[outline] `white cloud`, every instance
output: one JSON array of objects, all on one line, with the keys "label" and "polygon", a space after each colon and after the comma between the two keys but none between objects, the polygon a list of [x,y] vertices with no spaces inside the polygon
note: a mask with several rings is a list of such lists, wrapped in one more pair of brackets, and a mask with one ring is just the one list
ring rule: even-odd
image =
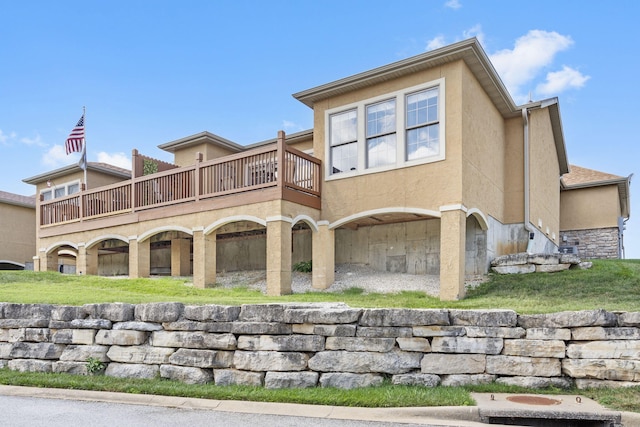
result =
[{"label": "white cloud", "polygon": [[[468,29],[463,31],[462,36],[455,39],[454,42],[456,42],[474,37],[478,39],[481,44],[484,44],[485,37],[480,24],[477,24],[472,27]],[[450,43],[444,35],[438,35],[432,39],[427,42],[426,51],[433,50],[444,46]]]},{"label": "white cloud", "polygon": [[20,139],[20,142],[27,145],[36,145],[41,147],[45,147],[47,145],[43,143],[39,134],[38,134],[33,138],[24,137]]},{"label": "white cloud", "polygon": [[521,92],[524,85],[529,85],[544,68],[551,65],[557,53],[566,50],[574,43],[570,36],[565,36],[558,33],[539,30],[531,30],[524,36],[517,39],[513,49],[504,49],[490,55],[490,59],[510,92],[516,98],[522,98]]},{"label": "white cloud", "polygon": [[43,156],[41,162],[44,165],[51,168],[56,168],[67,164],[71,164],[79,160],[79,154],[67,155],[65,149],[63,145],[53,145]]},{"label": "white cloud", "polygon": [[456,10],[462,7],[459,0],[447,0],[445,3],[445,7],[450,8]]},{"label": "white cloud", "polygon": [[112,153],[112,154],[105,152],[98,152],[98,162],[105,163],[126,169],[130,170],[132,166],[130,158],[125,154],[121,152],[117,153]]},{"label": "white cloud", "polygon": [[288,132],[296,132],[304,130],[302,126],[294,122],[286,120],[283,120],[282,125],[284,130]]},{"label": "white cloud", "polygon": [[5,134],[0,128],[0,144],[5,145],[9,145],[9,140],[11,139],[15,139],[16,137],[17,136],[15,132],[9,133],[11,134]]},{"label": "white cloud", "polygon": [[546,96],[554,95],[560,93],[569,88],[582,88],[590,77],[591,76],[586,76],[579,72],[579,71],[565,65],[560,71],[553,72],[549,72],[546,77],[546,82],[539,84],[536,88],[536,92]]},{"label": "white cloud", "polygon": [[480,24],[476,24],[476,25],[468,29],[463,31],[463,39],[467,39],[469,38],[476,37],[481,44],[484,45],[484,33],[482,32],[482,28]]},{"label": "white cloud", "polygon": [[[574,43],[571,37],[554,32],[539,30],[532,30],[516,40],[513,49],[503,49],[489,55],[491,61],[515,102],[519,104],[528,101],[527,93],[534,88],[539,97],[554,96],[568,89],[578,89],[584,86],[590,77],[571,67],[565,65],[559,71],[548,71],[552,66],[558,54],[570,48]],[[476,25],[462,32],[462,37],[456,38],[455,41],[476,37],[483,46],[485,38],[481,25]],[[426,50],[432,50],[450,43],[443,35],[438,35],[428,42]],[[545,82],[540,82],[543,72],[547,72]]]},{"label": "white cloud", "polygon": [[447,44],[444,36],[442,35],[438,35],[427,43],[426,49],[427,51],[436,49],[444,46]]}]

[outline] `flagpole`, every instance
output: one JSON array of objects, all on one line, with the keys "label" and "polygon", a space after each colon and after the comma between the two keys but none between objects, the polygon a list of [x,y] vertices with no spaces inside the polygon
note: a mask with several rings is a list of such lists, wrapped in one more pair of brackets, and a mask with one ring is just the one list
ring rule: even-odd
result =
[{"label": "flagpole", "polygon": [[88,190],[87,175],[87,165],[86,144],[86,108],[84,105],[83,108],[84,125],[85,132],[84,137],[83,152],[82,154],[84,162],[84,184],[85,190]]}]

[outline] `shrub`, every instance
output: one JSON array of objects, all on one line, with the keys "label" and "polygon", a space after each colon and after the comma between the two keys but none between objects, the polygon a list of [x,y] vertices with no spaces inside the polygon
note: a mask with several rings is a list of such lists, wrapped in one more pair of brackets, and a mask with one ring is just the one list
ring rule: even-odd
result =
[{"label": "shrub", "polygon": [[306,273],[312,272],[312,260],[308,260],[310,261],[302,261],[297,263],[293,265],[293,271],[296,271]]}]

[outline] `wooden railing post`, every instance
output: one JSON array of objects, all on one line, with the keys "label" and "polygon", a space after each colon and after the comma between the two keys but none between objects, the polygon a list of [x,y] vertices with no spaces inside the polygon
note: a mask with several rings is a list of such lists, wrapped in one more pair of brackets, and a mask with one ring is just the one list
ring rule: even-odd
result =
[{"label": "wooden railing post", "polygon": [[194,174],[194,184],[195,200],[198,201],[200,200],[201,190],[202,179],[201,174],[201,164],[203,160],[203,155],[200,151],[196,153],[196,158]]},{"label": "wooden railing post", "polygon": [[80,187],[80,193],[78,198],[79,208],[79,220],[83,222],[84,214],[84,203],[86,187],[86,184],[82,183]]},{"label": "wooden railing post", "polygon": [[277,154],[276,152],[278,168],[279,172],[277,176],[277,185],[280,194],[284,194],[285,182],[285,170],[286,166],[285,162],[286,152],[285,154],[286,148],[285,141],[286,135],[284,130],[278,131],[277,144]]},{"label": "wooden railing post", "polygon": [[137,175],[137,169],[136,171],[137,163],[138,149],[132,149],[132,162],[131,185],[131,209],[133,213],[136,209],[136,198],[135,183],[135,179]]}]

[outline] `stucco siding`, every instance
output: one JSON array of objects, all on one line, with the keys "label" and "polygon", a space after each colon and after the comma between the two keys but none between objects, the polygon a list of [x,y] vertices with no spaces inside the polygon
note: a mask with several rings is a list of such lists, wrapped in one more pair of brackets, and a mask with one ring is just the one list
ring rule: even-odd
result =
[{"label": "stucco siding", "polygon": [[199,152],[203,154],[203,161],[210,160],[233,154],[233,151],[222,147],[206,143],[201,143],[203,144],[194,145],[174,152],[174,163],[181,167],[195,165],[196,155]]},{"label": "stucco siding", "polygon": [[[621,216],[617,185],[604,186],[567,190],[560,193],[561,206],[560,225],[560,230],[581,230],[612,227],[617,227],[618,216]],[[599,209],[592,209],[595,205]]]},{"label": "stucco siding", "polygon": [[462,67],[462,104],[463,108],[462,133],[463,155],[462,159],[463,187],[463,204],[468,207],[473,207],[479,209],[486,215],[491,215],[501,220],[503,219],[504,206],[505,146],[504,119],[479,84],[474,76],[467,68]]},{"label": "stucco siding", "polygon": [[459,62],[421,72],[411,76],[389,81],[377,86],[347,93],[337,97],[316,103],[314,107],[314,155],[326,163],[325,116],[326,110],[443,78],[446,86],[444,101],[446,118],[445,131],[445,160],[373,173],[363,173],[354,177],[339,179],[331,179],[323,183],[322,209],[324,218],[332,222],[368,210],[397,206],[404,206],[438,211],[440,206],[455,203],[462,203],[462,162],[461,125],[462,121],[461,98],[461,73],[465,63]]},{"label": "stucco siding", "polygon": [[32,261],[32,257],[36,255],[36,228],[35,209],[8,204],[4,203],[0,203],[0,260],[10,261],[21,264]]},{"label": "stucco siding", "polygon": [[502,223],[506,224],[523,223],[524,219],[524,158],[523,121],[521,117],[517,117],[505,120],[505,135],[506,139],[505,144],[504,169],[505,173],[504,178],[504,211]]},{"label": "stucco siding", "polygon": [[531,110],[529,122],[530,126],[530,219],[533,225],[557,245],[560,225],[559,219],[560,215],[560,173],[554,137],[551,127],[548,109]]}]

